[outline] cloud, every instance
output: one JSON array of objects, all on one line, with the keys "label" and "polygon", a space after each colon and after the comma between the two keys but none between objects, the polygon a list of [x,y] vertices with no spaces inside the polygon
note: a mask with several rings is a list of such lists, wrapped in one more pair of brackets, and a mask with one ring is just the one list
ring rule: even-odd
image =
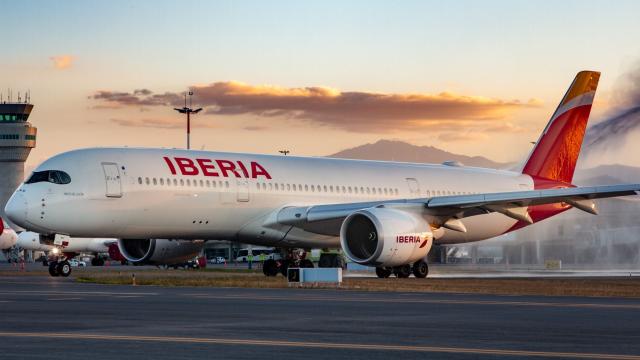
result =
[{"label": "cloud", "polygon": [[[121,126],[128,127],[154,128],[167,129],[182,129],[186,128],[186,120],[181,117],[176,117],[174,118],[153,118],[131,119],[126,119],[114,118],[110,119],[111,122]],[[190,125],[194,128],[212,128],[217,127],[213,124],[208,122],[198,121],[196,122],[192,121]]]},{"label": "cloud", "polygon": [[479,132],[446,132],[439,135],[438,139],[442,141],[449,142],[470,141],[485,140],[489,138],[487,134]]},{"label": "cloud", "polygon": [[53,56],[49,58],[52,62],[55,69],[62,70],[66,69],[71,68],[75,59],[75,57],[70,55],[59,55],[57,56]]},{"label": "cloud", "polygon": [[[527,102],[515,100],[506,100],[477,96],[469,96],[446,92],[435,94],[386,94],[360,91],[356,92],[345,92],[327,87],[286,88],[274,86],[256,86],[233,81],[191,87],[194,92],[194,103],[205,108],[205,114],[234,116],[235,115],[250,115],[265,119],[285,119],[291,121],[304,121],[319,125],[361,132],[383,132],[403,130],[421,130],[437,124],[447,123],[449,126],[458,128],[466,122],[500,122],[517,109],[540,106],[539,100],[532,99]],[[167,92],[163,94],[155,94],[147,89],[139,89],[131,92],[98,91],[90,98],[110,105],[127,106],[182,106],[184,94]]]}]

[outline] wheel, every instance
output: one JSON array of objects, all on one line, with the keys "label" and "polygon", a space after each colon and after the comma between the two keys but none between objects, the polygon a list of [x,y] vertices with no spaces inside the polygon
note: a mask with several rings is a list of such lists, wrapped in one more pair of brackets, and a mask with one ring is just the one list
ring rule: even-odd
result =
[{"label": "wheel", "polygon": [[407,278],[410,276],[411,272],[411,266],[408,264],[400,266],[394,267],[393,271],[395,274],[397,278]]},{"label": "wheel", "polygon": [[418,278],[426,278],[428,274],[428,265],[425,261],[421,260],[419,261],[418,261],[413,264],[412,271],[415,277]]},{"label": "wheel", "polygon": [[300,268],[314,268],[314,265],[312,261],[308,259],[304,259],[300,261]]},{"label": "wheel", "polygon": [[99,258],[95,257],[91,259],[91,265],[94,266],[98,266],[97,263],[98,263],[98,259]]},{"label": "wheel", "polygon": [[269,259],[264,262],[263,267],[263,272],[265,276],[275,276],[279,273],[278,265],[276,261],[272,259]]},{"label": "wheel", "polygon": [[57,265],[58,265],[56,261],[51,261],[49,264],[49,273],[51,276],[56,277],[60,275],[57,270]]},{"label": "wheel", "polygon": [[97,262],[97,266],[104,266],[105,262],[106,261],[102,258],[99,258]]},{"label": "wheel", "polygon": [[393,270],[387,267],[376,267],[376,275],[380,278],[387,278],[391,275],[392,271]]},{"label": "wheel", "polygon": [[58,274],[64,277],[68,277],[71,273],[71,267],[68,261],[64,260],[66,261],[59,262],[56,267]]}]

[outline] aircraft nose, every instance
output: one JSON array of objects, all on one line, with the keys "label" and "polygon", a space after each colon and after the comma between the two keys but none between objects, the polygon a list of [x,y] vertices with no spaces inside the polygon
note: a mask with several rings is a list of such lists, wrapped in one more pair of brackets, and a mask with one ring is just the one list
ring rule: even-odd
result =
[{"label": "aircraft nose", "polygon": [[8,201],[5,207],[5,213],[9,219],[11,221],[21,227],[26,227],[25,225],[27,217],[27,212],[28,206],[26,198],[22,193],[16,192],[12,196]]}]

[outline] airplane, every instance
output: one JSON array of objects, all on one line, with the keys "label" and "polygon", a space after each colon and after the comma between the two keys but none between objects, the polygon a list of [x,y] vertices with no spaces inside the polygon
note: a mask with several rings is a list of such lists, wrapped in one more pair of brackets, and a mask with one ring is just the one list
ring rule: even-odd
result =
[{"label": "airplane", "polygon": [[5,250],[9,249],[15,245],[16,245],[18,238],[17,234],[7,223],[3,218],[0,218],[0,249]]},{"label": "airplane", "polygon": [[[45,160],[14,193],[4,208],[9,219],[22,227],[53,237],[60,234],[77,237],[112,237],[118,239],[118,248],[126,259],[134,263],[152,263],[177,257],[196,254],[200,249],[191,239],[231,240],[250,244],[299,249],[320,248],[341,248],[353,262],[375,267],[377,277],[426,277],[428,273],[427,255],[433,244],[453,244],[479,241],[511,232],[574,208],[597,215],[596,199],[639,194],[640,184],[579,187],[571,183],[600,75],[593,70],[578,73],[520,170],[512,171],[466,167],[456,163],[431,164],[267,155],[154,148],[91,148],[68,151]],[[263,266],[265,275],[274,276],[287,268],[288,262],[267,261]]]}]

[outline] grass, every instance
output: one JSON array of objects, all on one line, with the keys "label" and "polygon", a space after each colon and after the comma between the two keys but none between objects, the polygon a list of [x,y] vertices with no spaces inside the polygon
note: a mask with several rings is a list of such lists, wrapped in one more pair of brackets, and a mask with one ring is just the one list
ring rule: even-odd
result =
[{"label": "grass", "polygon": [[[557,296],[590,296],[640,298],[640,278],[583,278],[491,279],[417,279],[413,278],[403,279],[391,278],[387,279],[367,278],[346,278],[339,288],[343,290],[378,291],[435,293],[439,292],[485,294]],[[224,271],[188,271],[166,272],[154,270],[148,270],[136,273],[136,285],[173,286],[234,287],[243,288],[287,288],[288,284],[283,276],[267,277],[254,272],[228,270]],[[79,274],[75,281],[89,283],[128,285],[132,284],[131,272],[114,273],[102,272]],[[335,288],[335,286],[317,285],[316,288]]]}]

